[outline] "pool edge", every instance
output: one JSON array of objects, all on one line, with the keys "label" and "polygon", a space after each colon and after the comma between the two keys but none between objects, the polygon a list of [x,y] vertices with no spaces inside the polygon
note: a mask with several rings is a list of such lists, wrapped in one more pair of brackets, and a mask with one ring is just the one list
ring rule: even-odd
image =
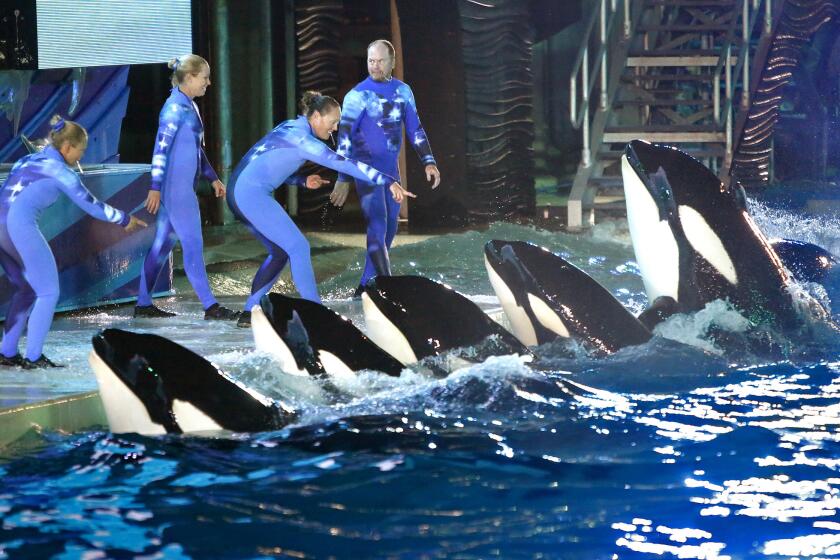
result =
[{"label": "pool edge", "polygon": [[107,420],[98,390],[84,393],[67,395],[44,401],[24,404],[0,409],[0,449],[8,446],[23,436],[34,427],[68,432],[72,432],[95,426],[107,426]]}]

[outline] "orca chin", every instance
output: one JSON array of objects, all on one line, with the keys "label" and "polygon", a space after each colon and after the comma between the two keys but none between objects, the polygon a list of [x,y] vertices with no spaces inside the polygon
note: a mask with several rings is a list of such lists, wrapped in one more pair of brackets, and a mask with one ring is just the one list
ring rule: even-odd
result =
[{"label": "orca chin", "polygon": [[604,353],[612,353],[623,347],[643,344],[651,339],[651,332],[618,301],[611,293],[584,272],[548,250],[523,241],[492,240],[484,246],[485,263],[490,280],[517,337],[523,343],[530,346],[547,343],[557,339],[577,339],[589,349]]},{"label": "orca chin", "polygon": [[429,279],[417,276],[377,276],[368,283],[362,296],[367,332],[373,341],[404,364],[415,362],[431,356],[439,356],[457,349],[470,348],[469,352],[462,355],[471,361],[480,361],[491,355],[517,354],[531,357],[530,351],[515,337],[483,312],[476,304],[449,287]]},{"label": "orca chin", "polygon": [[391,376],[399,376],[403,368],[403,364],[375,344],[347,319],[319,303],[270,292],[261,299],[259,307],[254,307],[252,313],[252,329],[257,349],[272,354],[280,363],[283,371],[316,376],[339,376],[350,375],[359,370],[375,370]]},{"label": "orca chin", "polygon": [[767,323],[786,329],[804,324],[796,309],[809,308],[822,319],[829,316],[816,300],[794,303],[789,276],[776,252],[748,214],[743,190],[737,183],[727,187],[707,168],[695,159],[675,148],[634,140],[627,145],[621,161],[628,220],[634,250],[649,300],[671,302],[681,312],[697,311],[714,300],[728,300],[753,323]]},{"label": "orca chin", "polygon": [[109,426],[113,433],[136,433],[148,435],[212,432],[222,430],[237,432],[252,432],[277,430],[295,421],[296,413],[291,409],[240,384],[204,358],[164,337],[150,334],[141,334],[115,329],[106,329],[93,337],[89,361],[96,377]]}]

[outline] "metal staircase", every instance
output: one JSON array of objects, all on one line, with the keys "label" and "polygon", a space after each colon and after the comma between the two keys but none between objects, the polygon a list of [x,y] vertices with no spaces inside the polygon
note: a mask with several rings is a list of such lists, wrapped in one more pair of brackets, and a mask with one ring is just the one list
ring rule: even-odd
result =
[{"label": "metal staircase", "polygon": [[582,156],[568,202],[568,228],[576,230],[593,224],[595,208],[621,208],[624,204],[619,161],[625,144],[634,138],[674,145],[703,161],[711,168],[723,174],[728,169],[732,154],[735,111],[749,108],[751,55],[760,42],[768,40],[772,19],[772,0],[599,0],[585,30],[584,39],[570,78],[570,115],[573,125],[582,131]]}]

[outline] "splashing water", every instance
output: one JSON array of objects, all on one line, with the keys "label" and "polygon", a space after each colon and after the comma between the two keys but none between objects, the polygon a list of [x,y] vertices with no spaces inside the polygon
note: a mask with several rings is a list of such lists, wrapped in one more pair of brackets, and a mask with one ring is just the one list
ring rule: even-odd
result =
[{"label": "splashing water", "polygon": [[[720,301],[691,316],[676,316],[658,327],[651,342],[599,359],[562,343],[541,346],[533,363],[505,355],[466,366],[439,380],[413,367],[396,379],[369,372],[337,382],[339,392],[324,381],[284,374],[268,356],[255,352],[247,332],[229,325],[205,326],[187,297],[171,300],[182,315],[157,331],[200,352],[250,386],[295,405],[301,412],[300,423],[277,432],[219,438],[115,436],[101,430],[69,434],[34,432],[5,453],[0,466],[0,557],[115,557],[476,558],[840,558],[840,390],[837,334],[820,332],[807,343],[774,340],[784,353],[753,355],[738,343],[748,331],[745,318]],[[589,273],[636,313],[647,303],[623,222],[616,220],[580,237],[500,223],[483,231],[445,235],[392,251],[394,273],[418,273],[451,285],[494,314],[499,308],[484,271],[482,248],[488,238],[523,239],[545,246]],[[362,326],[360,304],[346,299],[361,273],[363,252],[321,287],[329,305]],[[61,357],[79,361],[89,348],[78,344],[79,333],[128,320],[116,312],[80,318],[75,333],[54,341]],[[774,212],[755,216],[763,228],[796,220]],[[93,378],[80,366],[67,373],[79,390]],[[829,240],[834,232],[821,230],[808,240]]]}]

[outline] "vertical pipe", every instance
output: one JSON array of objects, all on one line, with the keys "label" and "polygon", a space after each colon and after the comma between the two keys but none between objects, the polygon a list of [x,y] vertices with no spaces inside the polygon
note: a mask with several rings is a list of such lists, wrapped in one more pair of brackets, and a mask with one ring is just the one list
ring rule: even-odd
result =
[{"label": "vertical pipe", "polygon": [[[256,56],[260,63],[260,76],[261,74],[263,92],[261,122],[261,127],[264,134],[275,126],[274,119],[273,90],[274,86],[273,79],[273,62],[271,56]],[[258,9],[258,15],[260,19],[260,38],[265,52],[271,53],[272,35],[271,0],[261,0]]]},{"label": "vertical pipe", "polygon": [[749,65],[750,59],[750,30],[749,26],[750,22],[749,4],[749,0],[743,0],[742,20],[742,55],[744,58],[742,65],[742,86],[741,105],[742,109],[746,109],[749,105],[750,87],[749,83],[750,77],[750,69]]},{"label": "vertical pipe", "polygon": [[625,40],[629,38],[631,34],[630,23],[630,0],[624,0],[624,24],[623,28]]},{"label": "vertical pipe", "polygon": [[[404,80],[404,59],[402,50],[401,33],[398,10],[397,11],[396,0],[390,0],[390,21],[391,41],[395,49],[396,63],[393,73],[394,77],[400,80]],[[401,172],[402,186],[408,190],[406,158],[407,143],[403,142],[400,150],[398,162],[398,168]],[[408,204],[409,200],[406,196],[401,204],[398,217],[402,220],[408,220]]]},{"label": "vertical pipe", "polygon": [[606,110],[608,101],[607,66],[607,4],[606,0],[601,0],[600,30],[600,39],[602,51],[600,74],[601,81],[600,90],[600,106],[602,110]]},{"label": "vertical pipe", "polygon": [[[227,184],[230,176],[232,165],[232,137],[231,88],[228,17],[228,7],[227,0],[214,0],[213,7],[213,44],[215,56],[213,63],[213,70],[216,94],[216,132],[222,143],[221,152],[221,160],[218,164],[219,174],[222,181]],[[217,215],[222,217],[223,222],[228,222],[232,219],[223,198],[217,198]]]},{"label": "vertical pipe", "polygon": [[[284,11],[285,61],[286,99],[286,119],[295,118],[296,112],[297,95],[296,46],[296,22],[294,0],[284,0]],[[298,212],[298,192],[296,186],[287,185],[287,210],[290,215],[295,216]]]},{"label": "vertical pipe", "polygon": [[731,52],[732,46],[727,47],[726,62],[726,99],[728,100],[727,104],[726,121],[726,157],[728,158],[727,167],[728,167],[732,157],[732,114],[733,108],[732,97],[733,89],[732,91]]},{"label": "vertical pipe", "polygon": [[583,96],[582,103],[582,113],[583,111],[582,128],[583,145],[582,152],[582,163],[585,168],[591,166],[591,157],[589,131],[590,127],[589,118],[589,91],[588,86],[589,82],[588,51],[588,46],[584,51],[582,69],[583,86],[582,91]]},{"label": "vertical pipe", "polygon": [[772,4],[771,0],[765,0],[765,7],[764,30],[763,30],[764,34],[768,34],[771,32],[772,24]]},{"label": "vertical pipe", "polygon": [[715,72],[713,82],[713,110],[715,122],[719,125],[721,123],[720,106],[720,77],[716,70]]}]

